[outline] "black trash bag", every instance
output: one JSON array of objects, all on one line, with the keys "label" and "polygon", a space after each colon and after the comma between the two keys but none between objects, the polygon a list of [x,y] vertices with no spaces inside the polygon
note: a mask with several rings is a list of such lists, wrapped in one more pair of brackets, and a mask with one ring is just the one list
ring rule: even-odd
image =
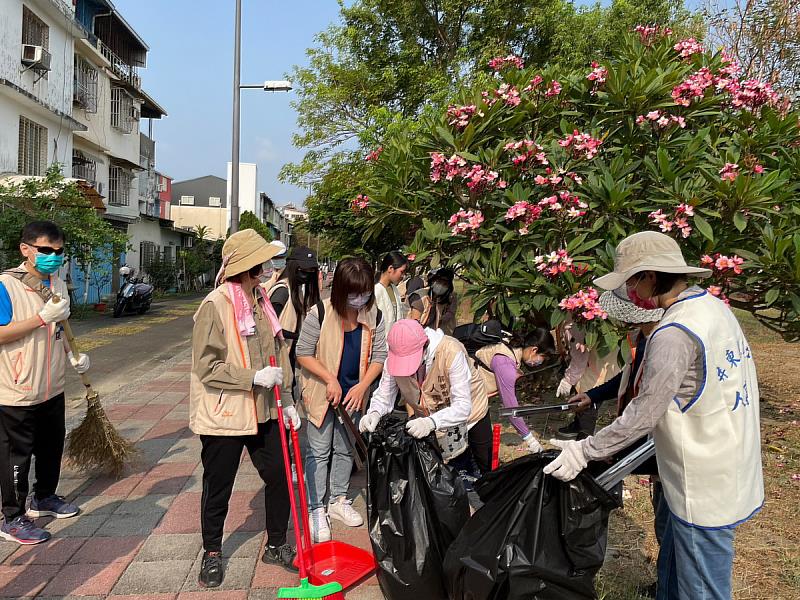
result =
[{"label": "black trash bag", "polygon": [[405,430],[406,419],[392,414],[382,418],[370,441],[368,455],[368,518],[371,543],[378,566],[377,577],[384,596],[391,600],[448,600],[443,570],[444,557],[448,548],[469,519],[470,514],[467,495],[457,474],[443,462],[433,436],[420,440],[413,439]]},{"label": "black trash bag", "polygon": [[[445,573],[451,600],[562,600],[595,599],[594,578],[604,561],[609,512],[622,505],[618,494],[610,494],[601,488],[586,470],[568,484],[542,473],[542,468],[556,456],[558,452],[547,452],[520,458],[482,477],[474,486],[485,505],[476,512],[450,547],[445,559]],[[589,471],[602,472],[608,466],[591,462]]]}]

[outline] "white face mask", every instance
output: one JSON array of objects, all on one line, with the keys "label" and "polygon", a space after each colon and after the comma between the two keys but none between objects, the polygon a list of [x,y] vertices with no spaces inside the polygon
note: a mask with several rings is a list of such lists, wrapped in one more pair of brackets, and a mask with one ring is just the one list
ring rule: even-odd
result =
[{"label": "white face mask", "polygon": [[369,292],[362,294],[348,294],[347,304],[351,308],[358,310],[362,309],[369,301],[372,294]]},{"label": "white face mask", "polygon": [[531,360],[526,360],[524,361],[527,366],[533,368],[537,367],[543,364],[544,362],[544,357],[540,355],[537,355],[535,359]]}]

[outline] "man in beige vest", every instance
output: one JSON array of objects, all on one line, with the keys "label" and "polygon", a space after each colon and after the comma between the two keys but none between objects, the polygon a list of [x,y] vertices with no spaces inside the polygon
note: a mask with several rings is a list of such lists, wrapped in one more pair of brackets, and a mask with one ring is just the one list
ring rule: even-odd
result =
[{"label": "man in beige vest", "polygon": [[398,389],[406,404],[415,408],[415,416],[408,421],[406,428],[413,437],[424,438],[434,431],[467,425],[470,450],[481,472],[488,472],[491,468],[491,450],[492,436],[487,397],[481,376],[468,360],[465,348],[458,340],[445,334],[440,330],[422,328],[417,320],[405,319],[396,322],[388,336],[388,357],[378,388],[372,397],[367,414],[360,421],[361,432],[374,432],[381,417],[391,412]]},{"label": "man in beige vest", "polygon": [[[82,354],[75,358],[66,349],[60,323],[70,316],[67,287],[55,274],[64,262],[64,234],[56,224],[46,220],[29,223],[22,231],[20,251],[26,260],[23,264],[0,275],[0,491],[2,495],[3,524],[0,528],[0,537],[22,544],[36,544],[50,539],[50,533],[36,526],[29,517],[53,516],[57,519],[78,515],[79,509],[56,494],[65,439],[64,369],[68,359],[80,374],[89,369],[89,358]],[[36,454],[34,491],[27,514],[28,481],[31,457]],[[43,287],[61,298],[59,302],[42,298],[47,294]]]}]

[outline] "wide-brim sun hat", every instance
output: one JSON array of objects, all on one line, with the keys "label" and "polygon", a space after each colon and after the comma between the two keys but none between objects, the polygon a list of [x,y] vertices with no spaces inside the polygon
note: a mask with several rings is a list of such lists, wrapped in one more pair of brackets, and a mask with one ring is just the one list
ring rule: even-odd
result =
[{"label": "wide-brim sun hat", "polygon": [[394,377],[401,377],[410,376],[417,372],[421,363],[425,345],[428,340],[423,328],[418,321],[411,319],[403,319],[394,323],[387,337],[388,355],[386,367],[389,374]]},{"label": "wide-brim sun hat", "polygon": [[598,302],[601,308],[607,313],[610,318],[623,323],[632,324],[639,324],[654,323],[660,321],[664,313],[664,309],[659,308],[655,309],[648,309],[642,308],[633,303],[627,296],[627,288],[623,286],[613,291],[607,291],[600,295]]},{"label": "wide-brim sun hat", "polygon": [[707,277],[712,273],[710,269],[688,266],[678,244],[674,239],[662,233],[651,231],[644,231],[629,236],[620,242],[616,249],[614,260],[614,271],[594,280],[595,285],[606,290],[614,290],[623,286],[630,277],[645,271],[653,271],[666,273],[691,275],[702,278]]},{"label": "wide-brim sun hat", "polygon": [[222,278],[226,279],[248,271],[254,267],[263,264],[281,252],[281,247],[269,243],[253,229],[245,229],[232,234],[225,242],[222,249],[223,265]]}]

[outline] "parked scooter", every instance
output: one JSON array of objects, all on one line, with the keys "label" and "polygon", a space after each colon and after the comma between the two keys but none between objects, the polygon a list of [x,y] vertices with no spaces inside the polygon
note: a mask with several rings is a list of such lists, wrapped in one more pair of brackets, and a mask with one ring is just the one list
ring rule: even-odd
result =
[{"label": "parked scooter", "polygon": [[115,318],[122,316],[125,312],[143,314],[147,312],[151,306],[153,294],[153,286],[142,282],[141,279],[134,278],[134,274],[135,270],[127,266],[122,266],[119,271],[122,281],[119,289],[114,307],[113,314]]}]

